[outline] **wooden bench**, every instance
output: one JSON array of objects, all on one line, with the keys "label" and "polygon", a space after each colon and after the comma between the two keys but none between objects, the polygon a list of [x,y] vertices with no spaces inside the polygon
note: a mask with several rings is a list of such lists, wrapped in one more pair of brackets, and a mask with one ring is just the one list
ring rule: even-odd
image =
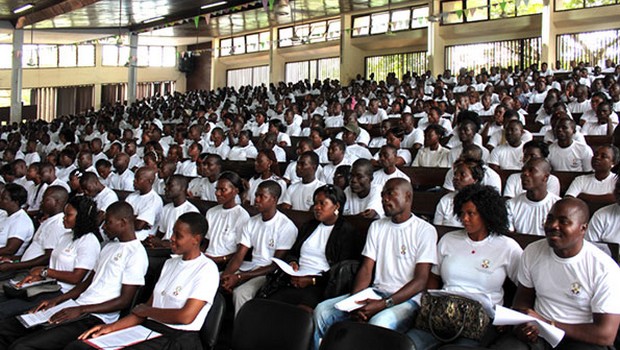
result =
[{"label": "wooden bench", "polygon": [[420,167],[402,167],[399,169],[409,176],[413,188],[417,191],[424,191],[433,188],[442,186],[449,168]]}]

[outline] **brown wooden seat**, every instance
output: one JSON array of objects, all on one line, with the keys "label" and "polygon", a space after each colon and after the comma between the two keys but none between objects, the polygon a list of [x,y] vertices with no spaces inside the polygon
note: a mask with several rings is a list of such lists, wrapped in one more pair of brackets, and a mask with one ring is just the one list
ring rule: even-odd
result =
[{"label": "brown wooden seat", "polygon": [[446,174],[450,168],[422,167],[402,167],[399,169],[410,177],[413,188],[417,191],[422,191],[437,187],[441,187],[444,182]]},{"label": "brown wooden seat", "polygon": [[557,171],[553,171],[552,174],[556,176],[559,180],[560,184],[560,196],[564,196],[565,193],[572,182],[576,177],[582,175],[587,174],[589,173],[583,172],[577,172]]}]

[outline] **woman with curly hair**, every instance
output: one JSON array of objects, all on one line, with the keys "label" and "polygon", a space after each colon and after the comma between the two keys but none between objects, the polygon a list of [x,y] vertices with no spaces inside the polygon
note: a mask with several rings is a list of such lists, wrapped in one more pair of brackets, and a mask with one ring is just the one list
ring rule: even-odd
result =
[{"label": "woman with curly hair", "polygon": [[77,284],[84,279],[95,266],[100,252],[99,231],[97,216],[98,210],[95,202],[90,198],[83,196],[76,196],[69,199],[64,209],[63,224],[68,231],[59,238],[58,243],[51,253],[49,266],[34,267],[29,272],[16,286],[21,286],[47,278],[56,280],[59,286],[58,291],[43,293],[29,299],[10,299],[0,303],[0,320],[23,313],[38,305],[42,301],[47,300],[69,291]]},{"label": "woman with curly hair", "polygon": [[[438,242],[438,264],[432,267],[426,289],[439,289],[449,292],[465,292],[485,295],[489,297],[493,305],[502,305],[504,292],[502,287],[507,276],[517,284],[517,272],[522,250],[516,241],[506,235],[509,226],[508,215],[505,201],[493,187],[475,184],[463,188],[454,199],[454,213],[459,217],[464,229],[447,233]],[[429,332],[414,328],[407,333],[414,343],[416,349],[433,349],[442,343]],[[461,337],[451,343],[469,346],[479,346],[478,341]]]}]

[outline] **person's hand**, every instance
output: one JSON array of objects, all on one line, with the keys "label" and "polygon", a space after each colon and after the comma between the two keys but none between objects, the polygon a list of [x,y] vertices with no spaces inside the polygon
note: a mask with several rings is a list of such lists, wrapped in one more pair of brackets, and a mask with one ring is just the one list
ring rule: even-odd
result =
[{"label": "person's hand", "polygon": [[29,270],[29,275],[33,275],[40,276],[41,273],[44,268],[45,267],[37,266],[39,267],[34,267]]},{"label": "person's hand", "polygon": [[143,244],[147,247],[152,248],[156,248],[164,246],[162,241],[159,237],[155,236],[148,236],[143,242]]},{"label": "person's hand", "polygon": [[357,301],[358,305],[359,304],[365,305],[355,311],[354,316],[359,320],[364,322],[368,322],[375,314],[385,309],[385,301],[381,299],[379,300],[369,299],[365,299],[367,300]]},{"label": "person's hand", "polygon": [[550,323],[549,321],[544,318],[538,313],[533,309],[529,308],[525,308],[523,309],[518,309],[518,311],[527,315],[535,318],[541,321],[548,323]]},{"label": "person's hand", "polygon": [[78,338],[78,340],[84,340],[90,338],[95,338],[112,332],[113,330],[111,325],[107,324],[101,324],[103,325],[99,325],[95,326],[81,334]]},{"label": "person's hand", "polygon": [[80,306],[76,306],[78,307],[72,307],[66,308],[60,311],[55,314],[50,318],[49,322],[53,324],[58,324],[67,321],[75,319],[79,317],[83,314],[82,310]]},{"label": "person's hand", "polygon": [[27,284],[30,283],[40,281],[43,279],[41,276],[37,275],[31,275],[33,274],[29,275],[24,278],[18,283],[16,285],[17,288],[21,288],[22,286]]},{"label": "person's hand", "polygon": [[238,278],[236,274],[229,274],[221,277],[221,279],[220,286],[225,290],[228,292],[232,292],[232,291],[238,284],[240,279]]},{"label": "person's hand", "polygon": [[144,304],[139,304],[133,308],[131,312],[135,315],[139,317],[144,318],[148,317],[147,312],[150,307]]},{"label": "person's hand", "polygon": [[46,310],[57,305],[56,301],[53,299],[48,299],[50,300],[45,300],[40,303],[35,308],[30,311],[30,313]]},{"label": "person's hand", "polygon": [[292,276],[291,279],[291,285],[296,288],[302,289],[307,287],[311,285],[315,285],[316,283],[316,277],[308,276]]},{"label": "person's hand", "polygon": [[292,270],[297,271],[299,270],[299,266],[297,262],[290,262],[289,265],[294,269]]},{"label": "person's hand", "polygon": [[371,219],[375,218],[377,215],[376,211],[372,209],[367,209],[360,213],[360,216],[364,218]]},{"label": "person's hand", "polygon": [[518,339],[525,342],[529,343],[533,343],[537,342],[539,334],[539,329],[535,323],[526,323],[517,326],[514,328],[514,332]]}]

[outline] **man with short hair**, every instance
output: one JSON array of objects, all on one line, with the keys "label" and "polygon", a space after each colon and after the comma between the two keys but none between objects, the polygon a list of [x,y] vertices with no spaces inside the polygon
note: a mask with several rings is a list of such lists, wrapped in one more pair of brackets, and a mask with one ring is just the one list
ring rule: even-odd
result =
[{"label": "man with short hair", "polygon": [[220,172],[221,174],[222,163],[222,159],[219,155],[203,153],[201,155],[197,165],[198,167],[197,171],[201,177],[192,179],[188,187],[188,191],[190,196],[207,201],[216,201],[215,189]]},{"label": "man with short hair", "polygon": [[134,186],[137,190],[126,197],[125,201],[132,206],[136,215],[135,224],[136,236],[141,241],[145,239],[150,235],[155,235],[160,219],[163,208],[163,202],[161,198],[152,188],[155,178],[155,170],[146,167],[142,167],[137,171],[134,182]]},{"label": "man with short hair", "polygon": [[363,252],[363,260],[356,276],[351,295],[370,287],[384,299],[376,300],[368,299],[360,302],[361,307],[348,313],[336,309],[334,305],[349,296],[347,295],[327,300],[319,304],[314,311],[315,323],[314,348],[318,350],[320,341],[331,325],[349,318],[402,332],[410,328],[414,318],[415,310],[420,306],[414,298],[425,289],[431,266],[437,263],[437,232],[433,226],[411,213],[413,191],[410,182],[398,178],[389,180],[385,185],[382,192],[382,200],[386,218],[375,221],[371,224]]},{"label": "man with short hair", "polygon": [[365,159],[359,159],[353,163],[350,173],[350,180],[349,185],[344,191],[346,198],[343,215],[358,215],[362,217],[371,219],[384,217],[384,213],[381,201],[381,193],[382,185],[373,184],[373,168],[371,162]]},{"label": "man with short hair", "polygon": [[[589,207],[581,200],[574,198],[565,198],[556,202],[548,213],[544,226],[546,240],[540,240],[527,246],[523,253],[518,274],[519,283],[513,308],[559,328],[566,333],[556,349],[564,350],[607,349],[613,348],[613,343],[620,324],[620,300],[617,296],[617,288],[620,284],[620,268],[612,259],[592,244],[584,240],[589,218]],[[530,322],[515,326],[514,332],[499,339],[493,347],[499,349],[552,349],[551,345],[539,337],[539,329],[536,324]]]},{"label": "man with short hair", "polygon": [[410,177],[397,168],[396,164],[397,160],[397,149],[391,145],[387,144],[382,146],[379,152],[379,158],[378,162],[382,168],[374,172],[373,179],[372,183],[376,185],[382,185],[386,183],[388,179],[397,178],[401,178],[410,181]]},{"label": "man with short hair", "polygon": [[328,148],[328,157],[329,163],[324,166],[320,178],[324,183],[329,184],[333,184],[333,178],[337,168],[341,166],[347,165],[351,165],[351,161],[346,153],[346,147],[345,143],[341,140],[335,139],[330,144]]},{"label": "man with short hair", "polygon": [[113,160],[113,164],[115,171],[109,176],[109,180],[110,188],[114,190],[129,191],[134,191],[134,173],[128,168],[130,159],[128,155],[124,153],[118,153]]},{"label": "man with short hair", "polygon": [[113,203],[117,202],[119,200],[118,195],[114,191],[102,184],[95,173],[89,172],[85,172],[80,179],[80,185],[85,195],[91,197],[96,204],[99,212],[98,215],[98,219],[99,223],[103,222],[107,208]]},{"label": "man with short hair", "polygon": [[313,199],[314,191],[325,184],[325,183],[317,179],[315,175],[319,160],[318,155],[312,151],[308,151],[301,155],[297,163],[296,173],[303,181],[291,185],[285,192],[282,199],[281,207],[285,209],[290,209],[303,211],[307,211],[314,204]]}]

